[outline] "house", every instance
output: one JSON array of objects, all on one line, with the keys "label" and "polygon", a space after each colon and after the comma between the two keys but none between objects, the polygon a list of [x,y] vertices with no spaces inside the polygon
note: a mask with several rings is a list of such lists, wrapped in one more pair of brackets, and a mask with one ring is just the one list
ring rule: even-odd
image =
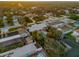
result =
[{"label": "house", "polygon": [[[40,51],[38,51],[40,48],[37,49],[36,45],[35,47],[35,43],[31,43],[31,44],[26,45],[22,47],[11,50],[0,54],[0,56],[7,57],[26,57],[38,52]],[[43,49],[39,50],[41,51]]]},{"label": "house", "polygon": [[63,11],[67,14],[69,14],[69,10],[68,11],[67,9]]},{"label": "house", "polygon": [[28,27],[29,31],[30,32],[43,29],[48,26],[44,23],[40,23],[42,24],[35,24],[30,27]]},{"label": "house", "polygon": [[73,28],[73,27],[67,24],[62,24],[64,23],[56,25],[58,29],[60,29],[63,33],[64,34],[68,34],[66,33],[72,32]]},{"label": "house", "polygon": [[67,24],[72,22],[72,20],[67,18],[66,18],[62,21]]},{"label": "house", "polygon": [[0,40],[0,44],[3,46],[7,46],[15,43],[20,41],[22,38],[25,39],[26,42],[26,38],[29,36],[27,34],[23,35],[22,33],[21,35],[19,34],[16,35],[14,35],[9,37],[1,38]]},{"label": "house", "polygon": [[79,21],[76,21],[74,24],[74,26],[79,27]]}]

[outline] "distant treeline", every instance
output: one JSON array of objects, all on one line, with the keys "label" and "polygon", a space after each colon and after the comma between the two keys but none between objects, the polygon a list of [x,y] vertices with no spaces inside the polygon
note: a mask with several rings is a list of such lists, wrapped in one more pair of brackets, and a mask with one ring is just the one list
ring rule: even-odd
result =
[{"label": "distant treeline", "polygon": [[28,8],[34,6],[40,6],[44,7],[42,6],[47,7],[54,7],[52,8],[56,7],[59,8],[57,7],[61,8],[59,7],[63,8],[74,7],[72,8],[77,7],[78,9],[79,3],[79,2],[72,2],[74,1],[70,2],[66,2],[68,1],[62,2],[64,1],[60,2],[48,2],[50,1],[46,2],[42,1],[44,2],[11,2],[5,1],[7,2],[0,2],[0,7],[11,8]]}]

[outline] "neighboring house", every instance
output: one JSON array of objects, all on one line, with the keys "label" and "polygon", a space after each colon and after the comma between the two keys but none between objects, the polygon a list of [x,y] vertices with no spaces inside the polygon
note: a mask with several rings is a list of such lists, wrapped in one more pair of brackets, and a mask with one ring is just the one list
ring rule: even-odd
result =
[{"label": "neighboring house", "polygon": [[65,24],[72,23],[74,23],[76,21],[71,19],[65,18],[66,19],[62,20]]},{"label": "neighboring house", "polygon": [[47,28],[47,25],[43,23],[44,24],[35,24],[30,27],[28,27],[30,33],[31,32],[36,30],[40,30],[45,28],[46,26]]},{"label": "neighboring house", "polygon": [[34,44],[36,43],[32,43],[27,45],[26,45],[20,48],[18,48],[5,52],[0,54],[0,56],[11,57],[26,57],[35,53],[39,51],[38,50]]},{"label": "neighboring house", "polygon": [[68,11],[67,9],[63,11],[67,14],[69,14],[69,10]]},{"label": "neighboring house", "polygon": [[72,31],[73,30],[71,25],[70,27],[70,25],[61,23],[61,24],[56,25],[55,27],[56,27],[64,33],[62,34],[66,34]]},{"label": "neighboring house", "polygon": [[24,36],[18,34],[16,35],[12,35],[14,36],[7,37],[0,39],[0,44],[3,46],[7,46],[17,42],[20,42],[18,41],[22,39],[22,38],[26,39],[28,35],[27,34]]},{"label": "neighboring house", "polygon": [[[3,39],[0,39],[0,43],[2,45],[1,47],[6,47],[6,46],[8,47],[11,46],[12,44],[15,44],[18,43],[19,41],[20,43],[23,42],[24,45],[20,47],[16,47],[15,49],[12,49],[5,52],[5,51],[3,53],[0,53],[0,56],[4,56],[4,57],[24,57],[25,56],[26,57],[26,56],[29,56],[35,53],[38,53],[39,51],[42,51],[42,47],[37,48],[35,45],[36,44],[36,42],[33,42],[32,38],[31,37],[27,37],[27,35],[23,36],[18,34],[18,35],[10,36],[11,37],[3,38]],[[23,38],[22,38],[23,37]],[[21,40],[22,40],[22,41]],[[21,42],[20,42],[21,41]]]},{"label": "neighboring house", "polygon": [[76,21],[74,24],[74,26],[79,27],[79,21]]}]

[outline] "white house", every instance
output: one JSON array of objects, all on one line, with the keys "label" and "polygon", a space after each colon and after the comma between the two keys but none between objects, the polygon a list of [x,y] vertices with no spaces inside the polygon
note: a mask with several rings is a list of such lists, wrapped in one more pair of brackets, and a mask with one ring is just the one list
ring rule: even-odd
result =
[{"label": "white house", "polygon": [[42,24],[35,24],[30,27],[28,27],[29,31],[31,32],[36,30],[40,30],[48,26],[44,23],[40,23]]}]

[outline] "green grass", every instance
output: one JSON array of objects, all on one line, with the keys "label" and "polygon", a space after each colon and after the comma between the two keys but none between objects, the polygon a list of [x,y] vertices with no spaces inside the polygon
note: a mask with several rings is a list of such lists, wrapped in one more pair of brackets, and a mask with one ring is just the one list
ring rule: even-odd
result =
[{"label": "green grass", "polygon": [[74,20],[78,20],[79,18],[79,16],[73,13],[69,15],[69,18]]},{"label": "green grass", "polygon": [[3,28],[4,27],[3,20],[0,19],[0,28]]},{"label": "green grass", "polygon": [[15,31],[19,28],[10,28],[9,30],[10,32]]}]

